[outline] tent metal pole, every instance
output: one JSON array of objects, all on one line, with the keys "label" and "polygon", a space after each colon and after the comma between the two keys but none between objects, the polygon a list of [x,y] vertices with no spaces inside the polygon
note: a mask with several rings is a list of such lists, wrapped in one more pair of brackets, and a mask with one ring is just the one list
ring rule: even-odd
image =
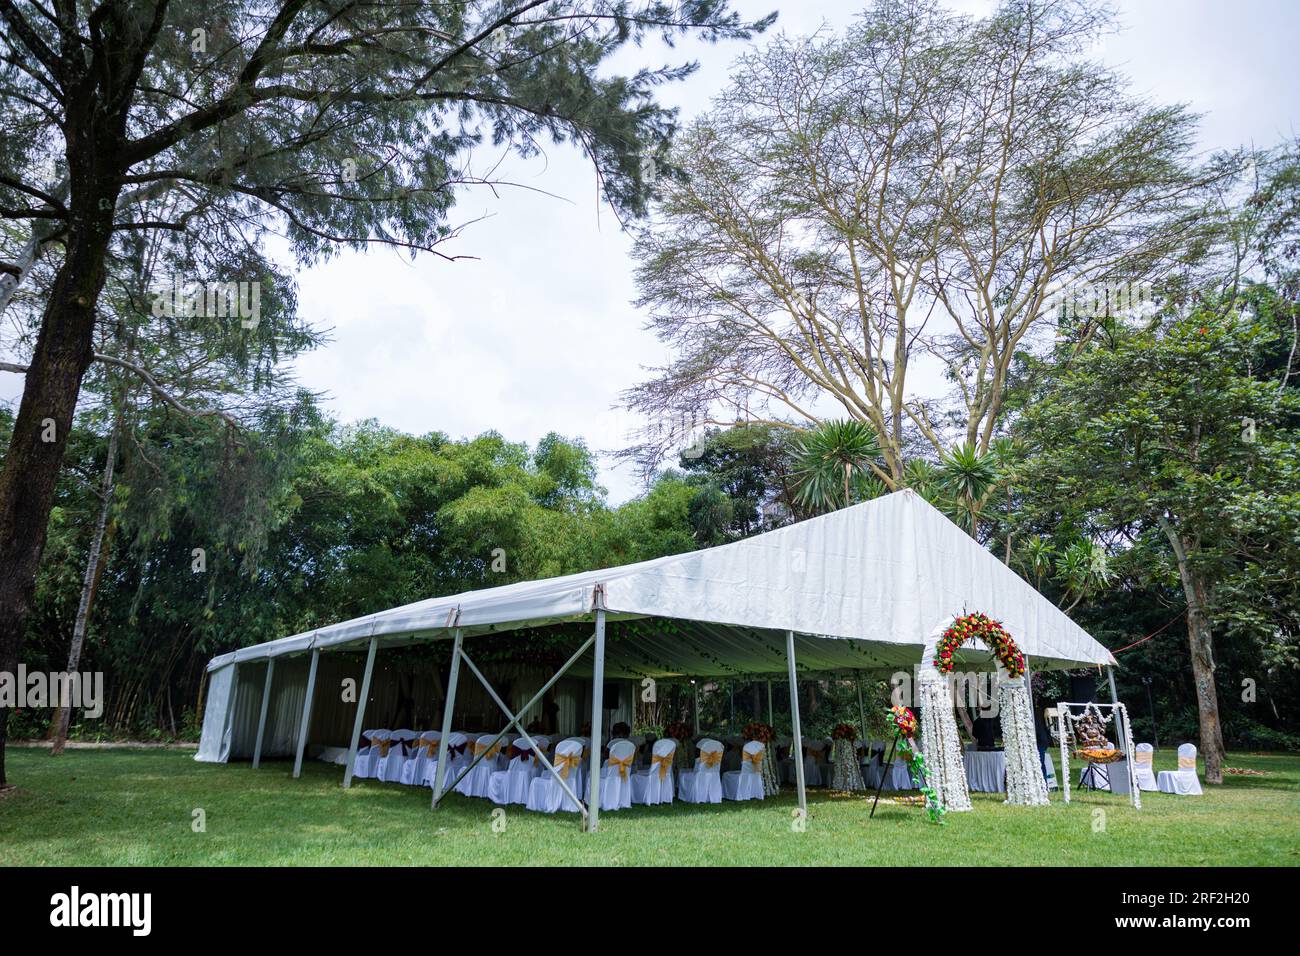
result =
[{"label": "tent metal pole", "polygon": [[700,715],[699,686],[697,680],[692,680],[692,685],[694,697],[693,718],[693,729],[696,736],[700,735]]},{"label": "tent metal pole", "polygon": [[594,832],[598,830],[600,803],[600,786],[604,675],[606,634],[605,609],[598,607],[596,611],[596,638],[593,669],[593,690],[591,728],[592,737],[590,761],[588,812],[586,822],[587,832]]},{"label": "tent metal pole", "polygon": [[787,634],[787,653],[789,674],[794,757],[799,807],[803,818],[806,822],[807,808],[804,767],[803,759],[804,755],[801,732],[794,638],[794,633],[791,629]]},{"label": "tent metal pole", "polygon": [[270,692],[273,678],[275,659],[269,658],[267,664],[256,739],[252,765],[252,769],[259,769],[266,722],[268,713]]},{"label": "tent metal pole", "polygon": [[734,681],[729,681],[729,707],[728,730],[729,735],[735,735],[735,712]]},{"label": "tent metal pole", "polygon": [[[529,704],[519,710],[517,714],[512,712],[468,655],[462,649],[461,658],[465,665],[480,682],[492,700],[507,717],[507,725],[487,747],[482,749],[449,787],[453,789],[513,727],[519,731],[521,737],[533,751],[539,762],[553,776],[564,791],[579,807],[585,818],[587,810],[582,801],[569,787],[566,781],[548,760],[542,750],[526,730],[522,718],[529,706],[549,688],[550,684],[543,688]],[[562,675],[595,640],[594,635],[584,643],[583,647],[551,680],[551,684],[559,680]]]},{"label": "tent metal pole", "polygon": [[343,783],[343,788],[350,788],[354,773],[356,756],[372,679],[374,665],[377,653],[378,637],[372,637],[370,641],[354,723]]},{"label": "tent metal pole", "polygon": [[860,722],[860,728],[864,742],[867,737],[867,731],[863,693],[862,689],[861,674],[859,670],[854,671]]},{"label": "tent metal pole", "polygon": [[[1114,670],[1113,666],[1107,666],[1107,674],[1112,703],[1116,705],[1119,704],[1114,676]],[[1128,749],[1128,742],[1125,738],[1124,728],[1121,725],[1120,721],[1116,720],[1116,729],[1117,745],[1121,751],[1127,753]]]},{"label": "tent metal pole", "polygon": [[432,798],[432,808],[436,809],[441,798],[446,777],[448,743],[451,729],[458,678],[462,641],[462,632],[460,628],[455,628],[453,651],[449,672],[442,725],[442,729],[435,772],[435,782]]},{"label": "tent metal pole", "polygon": [[[484,749],[478,750],[470,762],[447,787],[448,791],[454,790],[484,758],[486,754],[498,745],[510,731],[512,727],[518,729],[522,738],[533,746],[532,738],[528,734],[522,722],[522,716],[563,674],[580,657],[584,650],[594,642],[594,633],[582,647],[540,691],[516,714],[512,712],[463,648],[460,653],[460,660],[465,666],[480,682],[492,700],[506,717],[507,723]],[[545,763],[544,755],[539,754],[540,760]]]},{"label": "tent metal pole", "polygon": [[769,678],[767,681],[767,702],[768,722],[769,726],[774,726],[774,718],[773,695],[772,682]]},{"label": "tent metal pole", "polygon": [[302,719],[293,772],[294,779],[300,777],[302,763],[309,730],[320,652],[320,648],[314,648],[312,653],[302,714]]}]

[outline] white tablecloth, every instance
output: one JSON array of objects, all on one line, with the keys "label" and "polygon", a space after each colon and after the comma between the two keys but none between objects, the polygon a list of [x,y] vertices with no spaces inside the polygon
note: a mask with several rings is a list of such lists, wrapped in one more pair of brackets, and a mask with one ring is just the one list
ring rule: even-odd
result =
[{"label": "white tablecloth", "polygon": [[966,750],[963,754],[969,790],[980,792],[1001,792],[1005,790],[1006,765],[1005,751],[972,751]]},{"label": "white tablecloth", "polygon": [[[883,790],[911,790],[916,788],[905,760],[901,758],[894,758],[885,777]],[[874,761],[863,769],[864,781],[869,789],[874,789],[880,785],[881,765]]]}]

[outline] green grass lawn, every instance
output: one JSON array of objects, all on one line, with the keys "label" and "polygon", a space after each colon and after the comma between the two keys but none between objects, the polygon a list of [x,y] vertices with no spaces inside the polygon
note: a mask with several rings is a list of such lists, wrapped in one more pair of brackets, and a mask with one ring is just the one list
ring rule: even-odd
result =
[{"label": "green grass lawn", "polygon": [[[1121,797],[1086,793],[1041,809],[1006,808],[998,795],[975,794],[973,813],[950,814],[944,827],[930,825],[922,809],[882,802],[872,820],[866,800],[812,790],[806,832],[791,830],[792,793],[775,800],[705,806],[640,807],[601,816],[602,833],[581,834],[574,814],[547,816],[510,807],[504,835],[493,831],[492,804],[454,795],[434,814],[428,790],[365,781],[341,790],[341,768],[311,761],[296,782],[287,763],[212,765],[196,763],[188,752],[134,750],[70,751],[56,760],[43,750],[11,749],[8,755],[13,791],[0,796],[0,863],[12,865],[188,865],[377,864],[424,865],[547,864],[636,865],[674,864],[829,865],[1295,865],[1300,862],[1300,756],[1232,753],[1227,765],[1265,771],[1264,777],[1234,777],[1197,799],[1143,793],[1143,810],[1136,811]],[[1157,757],[1157,769],[1173,767],[1176,756],[1170,749]],[[193,832],[194,810],[203,809],[207,832]]]}]

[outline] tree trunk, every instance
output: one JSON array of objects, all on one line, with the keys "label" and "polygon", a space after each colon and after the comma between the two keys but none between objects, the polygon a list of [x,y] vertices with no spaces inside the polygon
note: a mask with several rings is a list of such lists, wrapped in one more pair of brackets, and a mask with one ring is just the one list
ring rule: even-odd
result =
[{"label": "tree trunk", "polygon": [[1194,607],[1190,598],[1188,613],[1188,637],[1198,704],[1201,745],[1201,753],[1205,762],[1205,778],[1207,783],[1222,784],[1224,748],[1215,681],[1212,630],[1203,605],[1203,584],[1195,579],[1193,587],[1201,596]]},{"label": "tree trunk", "polygon": [[1167,520],[1161,519],[1160,523],[1174,551],[1187,603],[1188,636],[1193,675],[1197,698],[1200,736],[1200,753],[1205,762],[1205,779],[1208,784],[1223,784],[1224,747],[1214,671],[1213,634],[1207,611],[1208,585],[1203,576],[1190,565],[1189,554],[1193,549]]},{"label": "tree trunk", "polygon": [[[98,194],[73,203],[66,255],[51,289],[38,334],[10,444],[0,474],[0,670],[16,673],[58,478],[83,375],[92,358],[96,302],[105,281],[105,261],[111,234],[114,193],[100,201]],[[0,787],[7,785],[4,754],[7,731],[7,709],[0,709]]]},{"label": "tree trunk", "polygon": [[[89,613],[99,579],[99,569],[105,557],[102,553],[112,500],[115,463],[118,445],[118,427],[115,421],[110,435],[105,466],[101,484],[101,504],[89,549],[81,593],[70,646],[66,671],[71,675],[78,670],[85,638]],[[51,755],[58,755],[63,752],[71,719],[72,706],[58,708],[55,715]]]}]

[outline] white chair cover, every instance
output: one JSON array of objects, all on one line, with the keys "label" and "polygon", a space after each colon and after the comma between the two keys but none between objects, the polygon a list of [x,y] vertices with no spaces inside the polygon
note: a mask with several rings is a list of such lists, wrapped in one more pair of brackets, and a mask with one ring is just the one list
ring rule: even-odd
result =
[{"label": "white chair cover", "polygon": [[441,734],[437,731],[425,731],[419,735],[403,767],[401,782],[408,785],[423,785],[428,765],[435,763]]},{"label": "white chair cover", "polygon": [[407,757],[407,742],[414,740],[415,736],[414,731],[406,729],[392,731],[390,737],[390,744],[386,754],[382,754],[377,762],[376,777],[380,780],[385,782],[402,783],[402,773]]},{"label": "white chair cover", "polygon": [[[531,781],[526,804],[526,809],[547,813],[560,811],[578,812],[582,809],[565,792],[551,773],[544,771]],[[581,762],[584,746],[581,740],[570,737],[557,745],[553,765],[576,795],[581,796],[581,790],[573,785]]]},{"label": "white chair cover", "polygon": [[635,804],[653,805],[672,802],[674,793],[674,777],[672,767],[678,742],[669,738],[659,739],[653,746],[650,769],[634,773],[631,783],[632,799]]},{"label": "white chair cover", "polygon": [[707,738],[700,741],[694,769],[683,771],[680,775],[678,786],[678,796],[682,801],[692,803],[721,803],[722,797],[720,773],[723,745],[717,740]]},{"label": "white chair cover", "polygon": [[481,753],[485,755],[456,788],[458,792],[471,797],[487,797],[491,776],[496,770],[496,758],[500,752],[500,743],[493,744],[496,734],[483,734],[470,746],[469,763]]},{"label": "white chair cover", "polygon": [[511,804],[526,805],[531,781],[536,777],[539,765],[535,754],[529,744],[521,738],[517,738],[512,748],[515,755],[510,759],[506,770],[492,772],[488,787],[488,797],[492,802],[500,805]]},{"label": "white chair cover", "polygon": [[602,810],[614,810],[632,807],[632,766],[636,751],[636,745],[627,739],[614,739],[609,746],[609,756],[602,768],[600,785],[600,805]]},{"label": "white chair cover", "polygon": [[763,743],[756,741],[750,741],[742,748],[742,763],[740,771],[730,771],[723,774],[721,781],[723,798],[735,801],[756,799],[761,800],[765,797],[762,774],[762,764],[766,757],[766,749]]},{"label": "white chair cover", "polygon": [[1159,792],[1183,795],[1202,795],[1203,791],[1196,771],[1197,747],[1189,742],[1178,747],[1178,761],[1179,769],[1175,771],[1161,771],[1156,779]]},{"label": "white chair cover", "polygon": [[363,745],[359,747],[354,766],[354,778],[373,778],[376,773],[377,763],[381,748],[376,743],[381,739],[388,740],[390,731],[380,729],[362,731]]},{"label": "white chair cover", "polygon": [[[447,740],[448,752],[448,767],[443,782],[444,791],[448,792],[457,775],[467,764],[469,739],[467,733],[455,731],[449,735]],[[435,750],[435,756],[426,766],[425,781],[431,788],[436,782],[437,759]]]},{"label": "white chair cover", "polygon": [[1157,781],[1153,769],[1154,747],[1148,743],[1141,743],[1136,746],[1135,763],[1135,776],[1140,790],[1147,791],[1158,791]]}]

